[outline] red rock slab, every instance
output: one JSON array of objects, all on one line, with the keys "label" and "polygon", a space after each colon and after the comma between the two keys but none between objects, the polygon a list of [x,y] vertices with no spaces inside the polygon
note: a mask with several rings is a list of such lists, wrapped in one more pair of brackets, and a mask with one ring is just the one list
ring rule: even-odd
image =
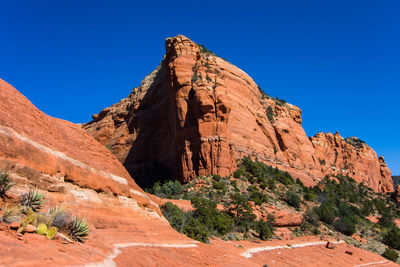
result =
[{"label": "red rock slab", "polygon": [[[0,167],[8,170],[16,168],[16,165],[21,165],[37,173],[52,175],[57,174],[63,181],[78,185],[83,188],[90,188],[98,192],[104,192],[110,194],[122,195],[134,198],[140,202],[152,205],[142,191],[136,184],[122,165],[107,148],[100,144],[77,125],[70,122],[48,116],[39,110],[27,99],[14,88],[4,81],[0,80],[0,136]],[[37,186],[41,181],[31,181],[31,184]],[[153,209],[159,209],[155,205]]]}]

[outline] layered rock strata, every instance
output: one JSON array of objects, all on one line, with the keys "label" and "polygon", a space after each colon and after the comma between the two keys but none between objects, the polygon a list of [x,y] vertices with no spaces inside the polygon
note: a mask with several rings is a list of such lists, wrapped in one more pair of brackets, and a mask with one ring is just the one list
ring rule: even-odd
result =
[{"label": "layered rock strata", "polygon": [[[10,173],[12,178],[17,184],[35,187],[51,192],[56,192],[70,195],[72,200],[78,197],[80,189],[85,190],[89,189],[95,192],[113,196],[129,198],[138,203],[159,212],[157,205],[151,201],[137,185],[122,165],[107,148],[100,144],[89,135],[78,125],[48,116],[36,108],[31,102],[5,81],[0,80],[0,168]],[[89,197],[81,196],[81,198],[89,200]]]}]

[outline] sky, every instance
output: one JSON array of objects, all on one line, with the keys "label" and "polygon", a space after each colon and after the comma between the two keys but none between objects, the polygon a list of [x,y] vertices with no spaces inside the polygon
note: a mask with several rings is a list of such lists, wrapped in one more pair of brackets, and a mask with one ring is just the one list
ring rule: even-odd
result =
[{"label": "sky", "polygon": [[0,77],[15,87],[44,112],[52,116],[78,123],[88,122],[91,115],[127,96],[161,61],[165,51],[164,40],[168,37],[182,34],[201,44],[245,71],[256,81],[267,94],[281,98],[300,107],[303,112],[303,126],[308,136],[321,132],[339,132],[343,137],[356,136],[368,143],[380,155],[384,156],[393,174],[400,174],[400,15],[400,1],[367,1],[316,0],[300,1],[296,0],[268,1],[132,1],[74,0],[44,1],[0,0]]}]

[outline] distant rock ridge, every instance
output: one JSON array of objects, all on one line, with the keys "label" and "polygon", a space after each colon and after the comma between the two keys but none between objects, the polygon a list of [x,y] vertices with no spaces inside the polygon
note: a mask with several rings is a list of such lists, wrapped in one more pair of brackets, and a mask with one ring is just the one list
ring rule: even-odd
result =
[{"label": "distant rock ridge", "polygon": [[265,95],[251,77],[238,68],[182,35],[179,35],[165,40],[166,54],[160,65],[144,79],[139,87],[133,89],[128,97],[94,115],[93,120],[83,126],[85,130],[103,144],[109,146],[111,150],[124,165],[138,184],[144,186],[152,184],[155,180],[173,177],[185,182],[199,175],[218,174],[224,176],[232,173],[236,166],[236,160],[244,156],[250,156],[271,165],[287,171],[295,178],[299,178],[307,185],[314,185],[327,174],[347,174],[359,182],[363,182],[378,192],[394,191],[391,173],[382,157],[378,157],[370,147],[356,138],[345,139],[338,134],[319,133],[309,139],[302,127],[301,109],[282,100]]}]

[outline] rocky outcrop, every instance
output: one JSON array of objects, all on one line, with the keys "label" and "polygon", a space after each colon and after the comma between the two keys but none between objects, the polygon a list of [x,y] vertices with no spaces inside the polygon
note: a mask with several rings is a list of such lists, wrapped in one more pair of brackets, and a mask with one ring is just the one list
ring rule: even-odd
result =
[{"label": "rocky outcrop", "polygon": [[391,173],[385,162],[383,157],[378,157],[374,150],[358,138],[352,137],[345,139],[338,134],[326,133],[319,133],[310,138],[310,139],[315,149],[315,154],[321,164],[321,170],[323,175],[334,174],[339,174],[348,175],[360,183],[362,182],[378,192],[384,192],[393,191],[393,182],[391,177]]},{"label": "rocky outcrop", "polygon": [[[217,174],[224,176],[229,174],[236,168],[236,160],[244,156],[250,156],[271,165],[287,171],[295,178],[299,178],[307,185],[313,185],[327,174],[341,173],[345,159],[341,158],[338,162],[343,164],[331,169],[323,165],[324,155],[335,154],[335,147],[329,146],[329,151],[319,150],[317,138],[309,139],[301,125],[301,109],[282,100],[265,95],[251,77],[241,70],[185,37],[179,34],[175,37],[166,39],[166,54],[159,67],[143,80],[142,84],[133,90],[127,98],[93,116],[93,120],[84,125],[84,129],[104,145],[108,146],[140,185],[146,186],[159,179],[176,178],[187,181],[198,175]],[[371,149],[358,150],[355,146],[352,152],[340,153],[338,158],[348,153],[354,154],[352,160],[364,159],[359,163],[353,162],[356,168],[346,173],[369,185],[377,191],[392,191],[390,182],[386,178],[390,173],[383,160],[378,158]]]},{"label": "rocky outcrop", "polygon": [[28,100],[15,89],[4,81],[0,79],[0,168],[9,172],[19,187],[23,185],[37,187],[46,191],[64,194],[66,198],[90,201],[90,195],[85,195],[82,191],[86,190],[118,197],[127,198],[158,211],[157,205],[151,203],[149,199],[137,185],[114,155],[90,136],[78,125],[48,116],[40,111]]}]

